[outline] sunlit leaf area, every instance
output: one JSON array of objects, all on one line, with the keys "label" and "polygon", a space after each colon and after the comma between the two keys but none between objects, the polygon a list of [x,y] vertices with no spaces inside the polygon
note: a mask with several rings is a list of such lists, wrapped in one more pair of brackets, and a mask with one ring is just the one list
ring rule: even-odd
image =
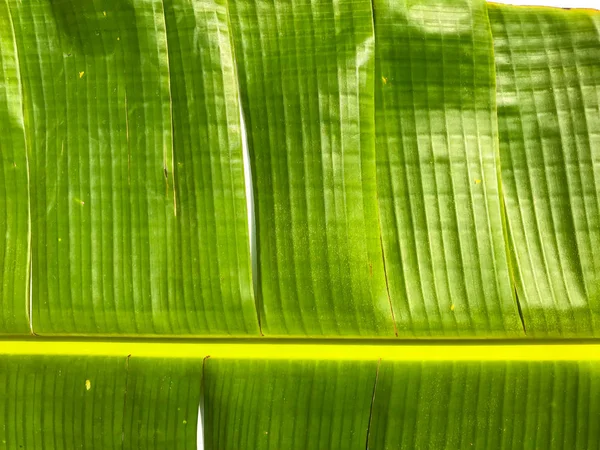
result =
[{"label": "sunlit leaf area", "polygon": [[600,10],[487,3],[483,0],[0,0],[0,449],[192,449],[237,450],[387,449],[586,450],[600,446],[600,321]]}]

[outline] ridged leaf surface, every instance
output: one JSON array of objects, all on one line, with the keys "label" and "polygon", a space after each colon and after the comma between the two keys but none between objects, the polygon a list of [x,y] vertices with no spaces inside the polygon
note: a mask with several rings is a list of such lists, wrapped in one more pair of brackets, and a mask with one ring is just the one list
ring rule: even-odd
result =
[{"label": "ridged leaf surface", "polygon": [[503,185],[517,292],[522,308],[528,335],[534,336],[581,337],[599,336],[600,330],[600,208],[600,41],[600,13],[588,11],[569,11],[539,8],[518,8],[491,4],[489,10],[494,39],[498,89],[498,113]]},{"label": "ridged leaf surface", "polygon": [[373,91],[374,40],[371,1],[327,0],[289,2],[249,0],[230,4],[241,97],[247,131],[254,188],[257,240],[259,309],[263,333],[268,336],[287,335],[332,336],[393,335],[394,330],[384,277],[377,213],[375,167]]},{"label": "ridged leaf surface", "polygon": [[382,361],[380,368],[371,421],[371,431],[368,448],[381,450],[396,449],[512,449],[519,450],[552,449],[598,449],[600,430],[598,419],[600,412],[600,367],[597,363],[585,362],[390,362]]},{"label": "ridged leaf surface", "polygon": [[177,247],[174,271],[167,272],[177,281],[175,297],[182,310],[180,320],[189,320],[188,328],[191,332],[215,335],[259,334],[253,294],[243,158],[238,84],[235,69],[227,2],[222,0],[191,2],[187,0],[164,0],[168,45],[173,118],[173,137],[177,199]]},{"label": "ridged leaf surface", "polygon": [[123,403],[126,381],[126,358],[73,356],[36,356],[21,355],[0,357],[0,449],[50,450],[91,449],[101,450],[121,447],[123,426]]},{"label": "ridged leaf surface", "polygon": [[124,418],[123,449],[169,450],[196,449],[199,406],[201,398],[202,370],[202,359],[152,358],[139,358],[131,357],[128,362],[127,387],[124,402]]},{"label": "ridged leaf surface", "polygon": [[209,334],[218,335],[258,333],[252,296],[237,92],[225,6],[217,1],[195,5],[171,0],[164,9],[161,0],[109,1],[34,0],[30,2],[10,1],[21,65],[30,166],[31,212],[33,246],[33,329],[39,334],[125,334],[130,335]]},{"label": "ridged leaf surface", "polygon": [[404,336],[520,336],[522,330],[509,273],[500,189],[492,43],[485,2],[481,0],[425,0],[417,2],[404,0],[374,0],[377,59],[375,82],[376,103],[377,171],[383,247],[389,288],[399,335]]},{"label": "ridged leaf surface", "polygon": [[74,355],[44,356],[15,355],[0,357],[0,449],[62,450],[75,449],[196,449],[197,428],[202,376],[202,359],[148,358]]},{"label": "ridged leaf surface", "polygon": [[204,434],[206,448],[225,450],[230,449],[325,449],[364,449],[369,421],[369,411],[375,382],[377,362],[336,361],[236,360],[214,360],[208,359],[205,366]]},{"label": "ridged leaf surface", "polygon": [[0,5],[0,70],[0,334],[20,334],[29,332],[28,318],[29,254],[29,232],[28,165],[19,56],[13,28],[13,21],[7,0],[1,0]]}]

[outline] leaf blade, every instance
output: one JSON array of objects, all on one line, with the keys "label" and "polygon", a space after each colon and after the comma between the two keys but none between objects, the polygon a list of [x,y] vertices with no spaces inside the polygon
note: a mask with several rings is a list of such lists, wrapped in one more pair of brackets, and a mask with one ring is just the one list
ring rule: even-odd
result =
[{"label": "leaf blade", "polygon": [[187,310],[199,308],[208,324],[194,327],[212,335],[258,335],[258,324],[253,292],[242,151],[239,96],[227,2],[222,0],[194,3],[183,0],[164,0],[170,65],[170,81],[173,105],[173,127],[175,162],[175,179],[178,195],[177,228],[179,244],[176,260],[182,262],[177,267],[176,277],[183,280],[183,296],[186,300]]},{"label": "leaf blade", "polygon": [[123,396],[125,389],[125,359],[112,357],[66,356],[41,356],[19,355],[0,358],[0,402],[3,406],[0,410],[3,426],[0,430],[0,444],[3,448],[64,449],[86,448],[95,449],[120,448],[123,417]]},{"label": "leaf blade", "polygon": [[511,448],[528,449],[543,448],[556,449],[563,448],[584,449],[597,440],[598,428],[592,418],[600,408],[597,399],[600,379],[597,364],[588,361],[574,362],[475,362],[420,362],[408,363],[382,361],[373,411],[370,447],[374,449],[409,448]]},{"label": "leaf blade", "polygon": [[196,449],[196,438],[199,406],[201,399],[202,359],[190,358],[128,358],[127,388],[124,405],[123,449],[163,449],[167,448]]},{"label": "leaf blade", "polygon": [[4,30],[0,38],[0,180],[0,234],[0,282],[0,334],[29,334],[28,309],[30,250],[28,170],[27,147],[23,109],[21,79],[19,56],[16,46],[12,19],[7,0],[0,2],[0,28]]},{"label": "leaf blade", "polygon": [[244,448],[271,449],[285,448],[294,449],[321,448],[363,449],[365,445],[368,425],[369,411],[375,380],[377,361],[358,362],[338,361],[274,361],[264,360],[244,361],[207,359],[205,370],[205,433],[206,443],[209,448],[230,449]]},{"label": "leaf blade", "polygon": [[598,35],[599,15],[593,12],[556,10],[549,8],[512,8],[507,6],[489,5],[497,61],[498,107],[503,182],[517,289],[528,332],[535,337],[590,337],[596,335],[600,287],[600,262],[594,243],[600,241],[599,177],[596,130],[600,129],[598,59],[600,55]]},{"label": "leaf blade", "polygon": [[270,336],[381,336],[393,334],[390,308],[386,293],[378,232],[373,135],[373,103],[371,82],[373,70],[373,37],[371,4],[367,1],[330,0],[313,3],[307,1],[295,2],[293,9],[279,3],[249,2],[231,2],[231,16],[242,104],[246,124],[254,184],[258,257],[259,310],[264,334]]},{"label": "leaf blade", "polygon": [[[24,97],[32,159],[33,320],[36,333],[46,335],[235,335],[258,334],[252,293],[238,114],[236,90],[233,86],[232,52],[226,29],[226,14],[221,3],[199,5],[196,10],[178,9],[183,3],[167,2],[169,13],[165,15],[162,1],[124,2],[85,2],[36,0],[25,4],[11,0],[18,46],[23,58]],[[201,130],[182,140],[186,131],[185,115],[192,116]],[[216,176],[195,182],[194,172],[212,166]],[[198,64],[206,70],[187,79],[183,70]],[[202,93],[202,87],[209,86],[213,95],[187,98],[189,81],[192,93]],[[180,19],[186,17],[193,28],[178,28]],[[220,145],[226,132],[231,132],[230,144]],[[188,164],[176,167],[173,157],[182,158]],[[192,46],[194,33],[205,37]],[[168,36],[177,46],[167,47]],[[200,59],[209,51],[209,60]],[[203,33],[210,28],[219,33]]]},{"label": "leaf blade", "polygon": [[523,334],[510,280],[501,208],[494,89],[494,67],[490,29],[484,2],[433,0],[414,3],[378,0],[375,4],[378,49],[375,81],[378,190],[386,271],[399,334],[412,337],[440,336],[481,337],[519,336]]}]

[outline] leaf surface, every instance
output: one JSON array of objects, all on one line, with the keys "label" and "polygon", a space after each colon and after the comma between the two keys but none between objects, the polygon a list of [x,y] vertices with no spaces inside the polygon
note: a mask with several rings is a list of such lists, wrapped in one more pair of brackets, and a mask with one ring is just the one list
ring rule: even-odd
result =
[{"label": "leaf surface", "polygon": [[365,449],[369,412],[375,381],[377,361],[318,361],[252,360],[241,361],[208,359],[205,368],[205,435],[207,448],[230,449],[250,448],[255,449]]},{"label": "leaf surface", "polygon": [[231,17],[242,104],[247,131],[254,187],[257,239],[259,308],[262,330],[266,336],[393,336],[394,331],[384,277],[377,212],[373,89],[374,39],[370,1],[329,0],[286,2],[251,1],[231,2]]},{"label": "leaf surface", "polygon": [[169,449],[196,449],[196,440],[199,406],[201,398],[202,368],[202,359],[188,358],[142,358],[130,357],[128,366],[127,389],[124,404],[124,422],[123,449],[154,449],[158,450]]},{"label": "leaf surface", "polygon": [[175,171],[175,182],[177,193],[177,244],[175,270],[168,273],[177,281],[176,298],[181,308],[181,319],[188,317],[191,332],[214,335],[258,335],[257,314],[253,295],[240,118],[239,94],[230,29],[227,2],[222,0],[191,2],[187,0],[164,0],[169,56],[170,84],[172,100]]},{"label": "leaf surface", "polygon": [[490,4],[490,17],[494,38],[498,85],[498,112],[503,182],[516,285],[528,334],[532,336],[577,337],[597,336],[600,328],[600,254],[597,248],[600,241],[600,50],[600,13],[588,11],[568,11],[545,8],[518,8]]},{"label": "leaf surface", "polygon": [[411,363],[383,361],[380,368],[374,404],[368,448],[375,450],[428,448],[441,450],[462,449],[589,449],[598,447],[600,429],[597,418],[600,413],[600,368],[596,362],[583,361],[559,362],[415,362]]},{"label": "leaf surface", "polygon": [[38,334],[219,335],[258,333],[252,297],[238,105],[225,7],[218,2],[193,5],[188,2],[168,1],[166,11],[161,0],[123,1],[36,0],[24,3],[10,0],[21,62],[28,139],[31,156],[31,195],[33,250],[33,326]]},{"label": "leaf surface", "polygon": [[521,336],[522,329],[510,279],[502,212],[494,87],[494,64],[491,37],[485,2],[478,0],[425,0],[417,2],[402,0],[374,0],[377,59],[375,80],[376,102],[377,175],[382,235],[388,283],[399,335],[411,337],[442,336],[480,337]]},{"label": "leaf surface", "polygon": [[0,334],[21,334],[29,332],[28,318],[29,256],[29,216],[27,146],[23,110],[20,64],[13,27],[13,20],[9,9],[8,0],[1,0],[0,5],[0,79]]},{"label": "leaf surface", "polygon": [[139,358],[135,357],[72,355],[52,356],[13,355],[0,357],[0,448],[13,449],[23,448],[35,450],[86,449],[196,449],[196,437],[202,375],[202,358]]},{"label": "leaf surface", "polygon": [[0,357],[0,449],[56,450],[121,448],[123,424],[123,401],[126,369],[125,358],[76,356],[40,356],[19,355]]}]

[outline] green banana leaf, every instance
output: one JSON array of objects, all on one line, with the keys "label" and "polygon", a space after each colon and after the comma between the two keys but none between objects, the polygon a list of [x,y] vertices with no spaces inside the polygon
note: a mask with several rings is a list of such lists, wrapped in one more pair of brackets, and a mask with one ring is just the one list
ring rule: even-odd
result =
[{"label": "green banana leaf", "polygon": [[[600,266],[593,247],[600,242],[599,161],[600,14],[593,12],[488,5],[482,0],[235,0],[22,0],[0,0],[0,234],[0,333],[42,335],[0,340],[0,449],[354,449],[592,449],[600,443],[600,346],[594,342],[408,342],[383,338],[595,338]],[[155,337],[255,337],[243,340],[159,340]],[[371,340],[282,340],[261,338],[353,337]]]},{"label": "green banana leaf", "polygon": [[204,375],[205,396],[204,401],[204,435],[206,448],[223,449],[332,449],[364,449],[368,431],[370,407],[375,385],[377,362],[337,361],[219,360],[207,359]]},{"label": "green banana leaf", "polygon": [[492,40],[485,2],[468,0],[375,0],[377,67],[375,80],[376,94],[377,175],[386,271],[399,334],[407,336],[520,336],[523,332],[511,284],[504,229],[499,172],[498,135],[496,121]]},{"label": "green banana leaf", "polygon": [[374,100],[373,96],[374,40],[372,7],[370,0],[300,0],[292,3],[251,1],[231,2],[231,17],[242,104],[247,130],[256,210],[258,307],[263,334],[270,336],[394,336],[394,325],[386,289],[378,225],[374,136]]},{"label": "green banana leaf", "polygon": [[30,264],[29,245],[28,157],[23,108],[23,97],[19,61],[15,42],[12,17],[6,0],[1,0],[0,5],[0,79],[0,260],[0,333],[16,334],[29,332],[28,307],[29,268]]},{"label": "green banana leaf", "polygon": [[[30,163],[33,323],[36,333],[149,332],[153,329],[168,330],[171,323],[152,314],[152,303],[158,303],[167,286],[167,277],[150,276],[148,268],[167,258],[167,214],[173,216],[173,188],[169,188],[164,173],[172,168],[169,78],[163,21],[152,13],[156,2],[144,1],[129,5],[120,2],[101,8],[91,1],[82,2],[37,0],[30,2],[11,1],[9,5],[13,18],[23,86]],[[162,102],[146,102],[149,96],[161,98]]]},{"label": "green banana leaf", "polygon": [[202,369],[202,359],[150,359],[112,356],[62,356],[56,357],[19,355],[0,358],[0,448],[13,449],[109,449],[113,448],[136,449],[196,448],[197,428]]},{"label": "green banana leaf", "polygon": [[124,397],[126,389],[126,359],[107,356],[95,357],[83,356],[44,356],[13,355],[0,357],[0,449],[73,449],[77,448],[100,449],[120,448],[122,442]]},{"label": "green banana leaf", "polygon": [[[215,335],[258,334],[251,281],[238,100],[225,6],[218,2],[195,5],[177,0],[163,4],[159,1],[36,0],[25,2],[9,0],[7,12],[14,18],[14,35],[23,87],[23,105],[30,163],[33,328],[37,334]],[[15,289],[15,299],[25,297],[25,288]],[[26,226],[18,230],[26,238]],[[17,100],[10,108],[21,108]]]},{"label": "green banana leaf", "polygon": [[190,358],[185,359],[165,358],[137,358],[131,356],[127,358],[126,390],[123,396],[123,428],[121,439],[123,449],[167,449],[196,448],[199,407],[201,399],[202,371],[202,359]]},{"label": "green banana leaf", "polygon": [[[593,246],[600,239],[595,148],[597,144],[598,14],[489,6],[481,0],[378,0],[374,3],[325,0],[288,5],[250,1],[189,3],[183,0],[129,2],[6,0],[3,17],[10,31],[3,39],[5,136],[2,156],[5,205],[1,332],[46,335],[392,337],[522,337],[527,330],[531,336],[594,337],[599,273]],[[249,230],[255,221],[257,246],[252,274]],[[245,116],[249,161],[244,163],[241,113]],[[255,216],[248,218],[246,189],[252,188]]]},{"label": "green banana leaf", "polygon": [[586,449],[597,448],[600,437],[598,396],[600,387],[600,365],[588,361],[574,362],[448,362],[430,363],[426,362],[404,363],[383,361],[380,368],[371,421],[371,432],[367,449],[409,449],[418,448],[441,449]]},{"label": "green banana leaf", "polygon": [[[172,100],[175,171],[175,183],[177,194],[177,249],[174,261],[176,268],[173,298],[181,311],[180,320],[189,322],[185,329],[191,334],[234,335],[259,335],[257,315],[254,302],[251,270],[242,148],[239,96],[229,21],[227,2],[222,0],[191,2],[184,0],[164,0],[169,58],[170,84]],[[168,304],[166,309],[171,312],[172,306]],[[190,317],[190,310],[195,311],[194,316]]]},{"label": "green banana leaf", "polygon": [[502,178],[517,291],[528,333],[532,336],[588,337],[600,335],[600,254],[597,250],[600,239],[600,126],[599,101],[600,71],[600,13],[585,11],[559,11],[534,8],[513,8],[490,4],[489,12],[494,37],[498,90],[498,119],[500,134]]},{"label": "green banana leaf", "polygon": [[[310,359],[281,352],[276,359],[260,357],[253,344],[229,344],[239,348],[234,359],[214,345],[215,357],[203,359],[210,347],[197,344],[183,357],[122,356],[119,350],[112,356],[89,356],[73,355],[81,350],[62,349],[70,356],[11,355],[0,358],[0,428],[1,448],[56,449],[93,448],[320,449],[506,448],[515,449],[597,449],[599,434],[600,347],[596,345],[566,345],[554,352],[539,345],[498,347],[499,359],[488,345],[484,353],[471,346],[450,345],[405,353],[400,347],[380,359],[387,346],[361,349],[357,344],[349,359]],[[175,350],[189,344],[168,344]],[[343,352],[344,345],[331,345]],[[92,351],[107,345],[100,342]]]}]

